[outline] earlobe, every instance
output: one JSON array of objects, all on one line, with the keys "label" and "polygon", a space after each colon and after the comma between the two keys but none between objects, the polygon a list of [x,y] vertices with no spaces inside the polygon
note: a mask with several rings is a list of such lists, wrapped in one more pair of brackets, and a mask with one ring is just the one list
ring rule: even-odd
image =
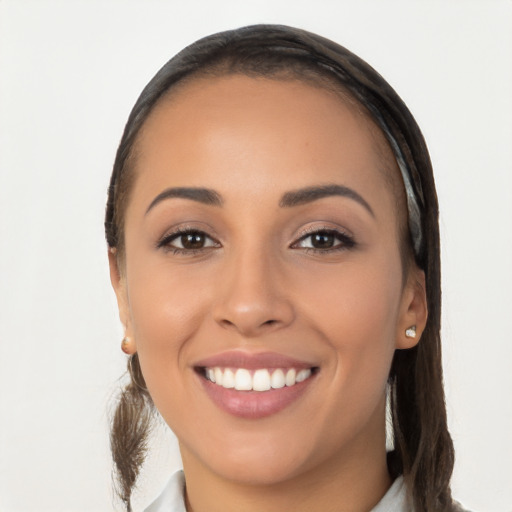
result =
[{"label": "earlobe", "polygon": [[404,289],[402,300],[402,309],[397,327],[396,340],[396,349],[408,349],[416,346],[419,342],[426,325],[428,316],[428,308],[427,303],[425,273],[416,267],[410,274],[407,285]]}]

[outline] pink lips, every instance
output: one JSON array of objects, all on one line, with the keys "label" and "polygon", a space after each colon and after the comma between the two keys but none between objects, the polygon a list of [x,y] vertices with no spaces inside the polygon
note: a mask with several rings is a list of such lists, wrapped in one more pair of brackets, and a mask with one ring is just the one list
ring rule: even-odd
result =
[{"label": "pink lips", "polygon": [[[227,389],[205,378],[203,372],[199,370],[198,377],[205,392],[216,405],[229,414],[242,418],[251,419],[263,418],[280,412],[301,397],[307,390],[314,379],[315,374],[306,380],[293,385],[266,391],[240,391],[233,389]],[[229,351],[199,361],[193,366],[197,369],[220,367],[225,368],[244,368],[249,370],[266,369],[270,370],[279,368],[285,370],[292,368],[297,370],[314,368],[314,364],[288,357],[281,354],[267,352],[258,354],[251,354],[240,351]]]},{"label": "pink lips", "polygon": [[194,364],[195,367],[230,367],[251,369],[268,368],[292,368],[301,369],[310,368],[315,365],[280,354],[269,352],[255,354],[239,351],[229,351],[201,360]]}]

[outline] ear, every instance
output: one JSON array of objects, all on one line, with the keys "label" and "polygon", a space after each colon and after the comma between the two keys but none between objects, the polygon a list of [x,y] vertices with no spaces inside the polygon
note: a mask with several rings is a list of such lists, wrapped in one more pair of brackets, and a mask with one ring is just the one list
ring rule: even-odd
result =
[{"label": "ear", "polygon": [[109,248],[108,253],[110,276],[112,286],[116,295],[120,320],[124,327],[125,335],[122,346],[125,353],[130,354],[134,354],[136,350],[131,324],[131,320],[128,299],[126,281],[124,274],[120,268],[117,252],[116,248]]},{"label": "ear", "polygon": [[[425,273],[415,265],[410,271],[407,281],[403,291],[399,317],[397,325],[396,344],[396,349],[408,349],[417,345],[425,328],[428,316],[428,310],[426,292],[426,286]],[[406,331],[415,326],[416,335],[413,337],[407,335]]]}]

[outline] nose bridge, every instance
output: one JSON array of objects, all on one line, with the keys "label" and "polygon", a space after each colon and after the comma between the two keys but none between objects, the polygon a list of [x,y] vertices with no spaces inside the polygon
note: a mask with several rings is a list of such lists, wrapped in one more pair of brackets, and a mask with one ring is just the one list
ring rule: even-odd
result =
[{"label": "nose bridge", "polygon": [[290,323],[293,318],[293,308],[285,293],[280,258],[264,244],[259,244],[253,240],[232,250],[226,260],[220,280],[219,296],[215,313],[216,321],[223,326],[235,329],[245,336],[255,336],[264,331],[281,327]]}]

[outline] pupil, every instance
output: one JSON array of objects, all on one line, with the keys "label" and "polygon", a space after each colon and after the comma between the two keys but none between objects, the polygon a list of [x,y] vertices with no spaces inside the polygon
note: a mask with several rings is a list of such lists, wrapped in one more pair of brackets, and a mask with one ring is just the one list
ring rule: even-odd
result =
[{"label": "pupil", "polygon": [[333,247],[334,243],[334,235],[326,233],[318,233],[313,236],[312,243],[313,247],[321,249],[329,248]]},{"label": "pupil", "polygon": [[184,248],[189,249],[198,249],[203,247],[204,243],[204,236],[198,233],[185,234],[187,235],[182,236],[182,244]]}]

